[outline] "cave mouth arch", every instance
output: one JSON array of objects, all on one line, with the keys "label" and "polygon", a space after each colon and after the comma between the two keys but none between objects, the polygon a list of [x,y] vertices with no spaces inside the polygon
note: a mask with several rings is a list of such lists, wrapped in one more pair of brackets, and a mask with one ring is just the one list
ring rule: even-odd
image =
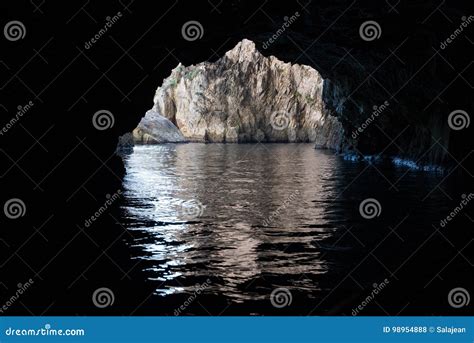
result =
[{"label": "cave mouth arch", "polygon": [[145,115],[132,133],[121,140],[134,144],[146,144],[190,142],[245,143],[267,142],[272,143],[301,142],[313,143],[319,147],[336,149],[340,147],[343,134],[342,126],[336,117],[332,115],[324,99],[325,89],[329,81],[324,79],[318,71],[310,66],[286,63],[273,56],[266,57],[257,50],[254,42],[244,38],[232,49],[227,52],[217,62],[203,62],[186,67],[181,64],[174,68],[155,93],[153,106]]}]

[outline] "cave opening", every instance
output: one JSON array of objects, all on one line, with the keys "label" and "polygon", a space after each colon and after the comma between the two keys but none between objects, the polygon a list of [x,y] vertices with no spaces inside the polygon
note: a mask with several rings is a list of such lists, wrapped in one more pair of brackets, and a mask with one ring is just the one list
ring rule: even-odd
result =
[{"label": "cave opening", "polygon": [[[12,229],[5,230],[5,251],[13,252],[34,234],[19,254],[40,276],[25,304],[36,314],[169,314],[193,292],[195,283],[211,285],[199,300],[214,314],[237,314],[348,314],[365,295],[350,280],[328,296],[329,291],[349,274],[346,268],[386,237],[383,248],[373,253],[394,271],[432,231],[440,216],[458,206],[471,180],[468,164],[473,155],[468,118],[473,112],[468,74],[472,66],[467,29],[450,44],[439,49],[469,11],[462,5],[443,4],[438,11],[428,1],[402,2],[394,8],[351,1],[324,1],[276,3],[243,0],[221,2],[216,10],[207,2],[161,2],[152,6],[134,2],[121,19],[93,47],[81,48],[100,25],[86,14],[91,13],[99,21],[122,4],[88,4],[73,19],[69,3],[51,7],[42,14],[18,8],[23,17],[33,16],[25,39],[3,49],[4,72],[10,78],[1,105],[12,110],[32,99],[34,103],[21,120],[1,136],[7,198],[22,198],[28,210],[22,219],[8,222]],[[184,117],[171,92],[181,92],[208,73],[188,66],[214,64],[246,37],[263,56],[314,69],[324,82],[311,84],[307,93],[276,89],[261,102],[270,106],[242,115],[223,106],[250,108],[258,93],[247,94],[246,80],[257,81],[254,74],[240,80],[215,66],[211,68],[220,78],[222,94],[230,91],[226,84],[237,80],[241,92],[214,104],[211,97],[190,103],[204,107],[205,122]],[[444,289],[457,287],[461,271],[466,271],[463,261],[453,260],[442,238],[430,240],[398,274],[397,287],[389,286],[376,301],[393,313],[447,314]],[[183,69],[167,91],[169,96],[156,113],[170,113],[159,120],[167,119],[192,141],[247,142],[252,144],[143,144],[122,138],[121,147],[135,146],[133,154],[116,155],[117,138],[135,130],[152,102],[159,79],[166,79],[181,60]],[[298,118],[292,118],[290,129],[276,130],[271,125],[272,114],[286,123],[286,113],[296,115],[302,107],[310,108],[317,92],[322,97],[321,122],[311,121],[319,134],[314,138]],[[452,220],[445,236],[462,250],[469,235],[470,219],[461,215]],[[384,269],[370,257],[354,277],[366,287],[381,282]],[[8,288],[33,274],[14,254],[6,264]],[[290,288],[294,305],[278,310],[266,300],[277,285]],[[90,300],[94,290],[106,286],[115,292],[116,306],[99,310]],[[381,36],[371,41],[363,40],[358,31],[362,23],[375,20],[381,25]],[[197,19],[205,31],[195,42],[183,39],[182,24]],[[122,189],[124,194],[94,222],[86,220]],[[377,209],[372,220],[361,216],[358,208],[368,198]],[[426,288],[423,276],[433,276],[449,262],[450,268],[443,269],[443,285],[437,279]],[[93,125],[96,112],[112,116],[106,128]],[[400,168],[376,163],[379,155],[410,168]],[[423,173],[423,166],[444,166],[446,174]],[[208,315],[196,301],[185,313]],[[366,314],[383,314],[374,303],[362,312]],[[271,107],[271,97],[293,107]],[[270,70],[260,80],[279,80]],[[8,313],[27,313],[20,303]],[[206,256],[215,265],[203,274]],[[281,144],[258,144],[257,140],[285,142]],[[346,161],[353,154],[366,162]],[[329,147],[342,155],[313,147]],[[223,208],[238,221],[223,215]],[[333,128],[329,119],[338,121]],[[191,174],[199,167],[201,174]]]},{"label": "cave opening", "polygon": [[248,39],[244,39],[215,62],[204,62],[186,67],[180,63],[162,83],[155,93],[153,106],[145,115],[132,133],[123,137],[120,141],[132,144],[150,144],[191,142],[236,143],[280,143],[303,142],[315,143],[319,148],[331,148],[337,151],[340,147],[343,135],[342,126],[324,98],[329,94],[327,90],[329,81],[322,78],[321,74],[310,66],[286,63],[273,56],[266,57],[260,53],[253,42]]}]

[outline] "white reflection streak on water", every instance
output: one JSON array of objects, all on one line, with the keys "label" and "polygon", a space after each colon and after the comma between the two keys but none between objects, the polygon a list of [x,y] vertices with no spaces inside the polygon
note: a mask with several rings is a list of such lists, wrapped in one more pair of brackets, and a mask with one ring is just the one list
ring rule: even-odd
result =
[{"label": "white reflection streak on water", "polygon": [[[138,146],[126,159],[125,194],[128,204],[125,208],[129,219],[140,223],[129,228],[144,233],[144,237],[133,244],[135,251],[143,251],[135,257],[157,262],[147,270],[154,274],[149,279],[164,283],[156,292],[162,295],[185,291],[194,281],[186,282],[186,277],[193,281],[195,276],[210,275],[219,279],[219,283],[213,285],[220,293],[240,299],[244,296],[236,287],[265,274],[287,275],[318,274],[326,272],[325,261],[319,259],[319,252],[314,243],[331,235],[331,229],[325,228],[324,208],[314,206],[311,200],[330,195],[331,190],[314,181],[326,177],[333,171],[334,167],[324,155],[319,156],[315,165],[314,150],[304,146],[300,149],[294,146],[270,146],[270,151],[265,147],[249,153],[250,146],[188,144],[184,145]],[[202,216],[188,221],[180,214],[180,203],[187,200],[197,200],[206,205]],[[166,285],[167,281],[178,280],[186,285],[182,287]],[[303,281],[299,287],[317,288],[317,283]],[[262,222],[276,211],[278,215],[265,227]],[[305,225],[317,222],[321,228]],[[290,245],[296,246],[296,251],[288,249]]]}]

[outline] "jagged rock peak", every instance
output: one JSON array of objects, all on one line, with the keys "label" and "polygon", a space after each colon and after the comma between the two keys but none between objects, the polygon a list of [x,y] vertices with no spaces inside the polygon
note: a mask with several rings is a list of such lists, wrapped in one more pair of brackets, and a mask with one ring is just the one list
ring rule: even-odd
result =
[{"label": "jagged rock peak", "polygon": [[[180,63],[156,90],[152,112],[166,118],[179,129],[184,138],[189,141],[224,142],[313,142],[320,146],[336,148],[340,145],[341,128],[335,117],[330,116],[326,110],[323,95],[324,81],[319,72],[308,66],[286,63],[272,56],[266,57],[257,50],[254,42],[244,39],[214,63],[204,62],[186,67]],[[162,129],[164,125],[152,125],[156,118],[148,114],[135,131],[135,139],[145,136],[140,143],[154,143],[163,135],[151,130]]]},{"label": "jagged rock peak", "polygon": [[249,60],[258,58],[263,56],[256,48],[255,44],[252,40],[244,39],[238,43],[234,48],[226,52],[225,56],[232,61],[236,62],[240,62],[244,60]]}]

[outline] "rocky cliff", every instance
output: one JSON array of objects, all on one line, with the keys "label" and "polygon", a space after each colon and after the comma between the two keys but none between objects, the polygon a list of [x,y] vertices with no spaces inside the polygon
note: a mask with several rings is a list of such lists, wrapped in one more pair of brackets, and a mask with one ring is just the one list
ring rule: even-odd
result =
[{"label": "rocky cliff", "polygon": [[342,128],[337,119],[329,114],[323,100],[323,89],[326,82],[316,70],[308,66],[283,62],[272,56],[267,58],[258,51],[252,41],[244,39],[215,63],[206,62],[186,67],[180,64],[172,70],[171,74],[156,91],[153,109],[145,117],[134,132],[135,141],[139,143],[154,143],[161,141],[153,137],[164,136],[160,132],[164,127],[150,124],[157,119],[156,112],[170,120],[188,141],[225,142],[239,143],[246,142],[315,142],[318,146],[337,149],[341,146]]}]

